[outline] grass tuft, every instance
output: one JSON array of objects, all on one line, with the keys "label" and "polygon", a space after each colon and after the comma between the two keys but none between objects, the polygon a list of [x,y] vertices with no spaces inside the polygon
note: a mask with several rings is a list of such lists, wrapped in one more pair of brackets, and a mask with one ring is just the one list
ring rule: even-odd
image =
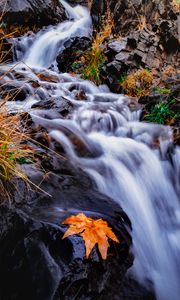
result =
[{"label": "grass tuft", "polygon": [[175,112],[171,109],[171,105],[172,105],[177,102],[176,101],[175,99],[168,99],[165,101],[163,101],[155,105],[150,111],[150,113],[145,116],[144,120],[154,123],[162,124],[167,125],[172,124],[175,120],[176,119],[180,117],[180,113],[179,112]]},{"label": "grass tuft", "polygon": [[152,90],[161,94],[169,94],[171,91],[171,89],[169,89],[162,87],[156,87]]},{"label": "grass tuft", "polygon": [[124,80],[121,80],[120,85],[122,86],[123,90],[128,96],[136,97],[140,98],[139,97],[145,96],[149,92],[152,85],[153,80],[153,76],[151,72],[150,71],[146,69],[141,69],[143,70],[139,70],[131,74],[124,78]]},{"label": "grass tuft", "polygon": [[93,40],[91,48],[83,57],[84,62],[85,66],[82,68],[81,73],[82,78],[90,80],[97,84],[101,84],[100,76],[100,72],[101,68],[105,62],[106,61],[106,57],[104,53],[103,52],[103,44],[107,38],[109,38],[112,32],[113,26],[114,28],[114,23],[113,19],[112,14],[109,7],[107,9],[107,13],[106,17],[103,21],[102,30],[96,33],[96,34]]},{"label": "grass tuft", "polygon": [[33,151],[27,145],[26,141],[28,138],[27,134],[24,133],[24,130],[21,124],[21,114],[12,115],[8,115],[5,111],[3,105],[0,110],[0,180],[6,181],[11,179],[13,177],[25,178],[25,174],[21,170],[19,164],[26,160],[33,159]]},{"label": "grass tuft", "polygon": [[[28,147],[26,142],[28,138],[28,135],[22,125],[22,121],[21,114],[11,115],[7,113],[6,107],[6,103],[9,99],[10,95],[4,94],[2,84],[0,87],[0,186],[1,198],[10,198],[9,187],[8,183],[12,183],[10,181],[16,178],[21,178],[24,182],[30,183],[27,177],[22,170],[20,166],[23,162],[34,159],[34,151]],[[7,33],[6,27],[2,20],[2,16],[0,16],[0,64],[4,64],[8,57],[11,50],[6,40],[15,36],[15,31]],[[0,78],[3,79],[5,75],[4,75]],[[10,68],[9,72],[12,70]]]}]

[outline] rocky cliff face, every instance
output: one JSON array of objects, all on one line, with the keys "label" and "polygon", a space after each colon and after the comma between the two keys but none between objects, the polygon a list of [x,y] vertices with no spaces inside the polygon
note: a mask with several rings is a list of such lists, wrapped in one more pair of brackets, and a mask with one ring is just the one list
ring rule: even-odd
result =
[{"label": "rocky cliff face", "polygon": [[177,63],[177,53],[179,49],[178,28],[178,12],[172,4],[172,1],[162,0],[164,1],[152,0],[143,1],[141,0],[134,0],[130,1],[122,0],[116,1],[112,0],[108,1],[104,0],[99,1],[93,0],[91,10],[95,28],[98,28],[101,24],[102,16],[106,14],[107,9],[110,9],[114,23],[114,34],[113,43],[108,44],[107,55],[109,63],[107,73],[114,73],[115,78],[117,73],[120,74],[126,73],[140,67],[145,68],[157,68],[161,69],[165,63],[169,63],[173,64]]},{"label": "rocky cliff face", "polygon": [[146,26],[148,30],[155,32],[162,29],[162,19],[170,20],[173,21],[173,28],[177,28],[177,15],[172,8],[172,1],[162,0],[164,1],[153,0],[149,0],[145,1],[141,0],[130,0],[132,1],[120,0],[116,1],[112,0],[108,1],[104,0],[93,0],[91,8],[93,20],[96,26],[102,17],[107,11],[107,6],[109,7],[113,17],[115,24],[115,32],[119,34],[119,35],[123,35],[140,28]]}]

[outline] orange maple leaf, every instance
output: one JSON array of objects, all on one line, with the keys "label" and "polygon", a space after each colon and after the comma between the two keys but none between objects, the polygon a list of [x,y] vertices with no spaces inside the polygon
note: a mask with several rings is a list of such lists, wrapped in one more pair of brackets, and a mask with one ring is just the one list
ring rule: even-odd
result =
[{"label": "orange maple leaf", "polygon": [[107,251],[109,246],[108,239],[109,238],[118,243],[119,243],[119,241],[115,234],[113,232],[111,228],[109,227],[107,222],[101,219],[94,220],[94,219],[87,217],[82,213],[78,214],[78,215],[67,218],[63,223],[63,224],[68,225],[70,225],[69,229],[67,230],[62,238],[63,239],[67,237],[72,235],[77,234],[81,235],[85,243],[86,253],[86,257],[88,258],[94,246],[97,244],[101,255],[104,260],[107,258]]}]

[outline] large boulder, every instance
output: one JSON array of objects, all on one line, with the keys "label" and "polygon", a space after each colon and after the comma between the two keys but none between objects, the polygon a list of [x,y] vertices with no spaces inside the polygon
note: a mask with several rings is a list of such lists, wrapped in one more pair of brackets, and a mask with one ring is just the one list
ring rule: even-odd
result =
[{"label": "large boulder", "polygon": [[55,0],[11,0],[5,1],[7,0],[2,0],[0,3],[0,15],[3,15],[3,21],[9,25],[11,24],[16,25],[24,25],[32,27],[35,26],[39,27],[45,25],[54,24],[63,21],[65,18],[65,12],[63,7],[60,2],[61,1]]},{"label": "large boulder", "polygon": [[[27,216],[28,215],[16,209],[12,209],[2,206],[0,208],[0,225],[1,235],[0,240],[1,244],[0,255],[0,278],[1,282],[0,293],[0,299],[4,299],[13,300],[13,299],[42,300],[68,300],[73,299],[75,295],[77,299],[99,299],[102,295],[103,299],[108,299],[105,294],[114,293],[120,284],[125,274],[127,269],[133,262],[124,247],[124,243],[115,250],[112,244],[111,254],[107,261],[103,262],[98,253],[97,249],[94,249],[93,253],[90,259],[85,259],[84,245],[82,239],[77,236],[62,240],[62,236],[65,230],[64,226],[52,221],[52,217],[47,221],[36,220]],[[111,281],[114,283],[111,288]]]},{"label": "large boulder", "polygon": [[[0,206],[0,282],[0,299],[55,300],[70,300],[75,298],[79,300],[92,299],[114,299],[120,292],[122,282],[127,270],[132,264],[133,258],[129,251],[131,243],[130,230],[130,221],[120,207],[111,199],[99,193],[86,174],[71,165],[68,162],[52,157],[42,159],[42,164],[48,173],[46,177],[42,171],[30,165],[24,166],[31,181],[40,186],[45,192],[28,191],[23,183],[19,182],[19,192],[15,192],[11,207]],[[120,244],[110,242],[107,260],[103,261],[97,248],[93,249],[89,259],[86,260],[84,242],[80,236],[74,235],[62,240],[62,237],[67,227],[61,222],[70,215],[75,215],[81,212],[92,218],[102,218],[106,220],[119,238]]]},{"label": "large boulder", "polygon": [[[85,173],[62,158],[51,155],[47,157],[43,154],[47,150],[42,150],[41,159],[42,169],[38,170],[36,166],[30,165],[23,165],[31,181],[39,186],[44,192],[34,190],[30,191],[23,183],[19,181],[19,187],[15,192],[13,187],[13,196],[11,207],[0,205],[0,282],[0,299],[53,300],[91,300],[96,299],[111,300],[155,300],[153,292],[149,292],[135,281],[127,277],[126,272],[133,262],[133,257],[129,250],[132,242],[130,237],[131,229],[130,221],[119,205],[109,198],[99,193],[94,184]],[[110,242],[107,260],[103,261],[97,248],[94,247],[89,259],[85,259],[85,249],[83,240],[80,236],[74,235],[62,240],[62,237],[67,227],[61,222],[70,215],[75,215],[81,211],[88,216],[94,218],[101,218],[107,221],[120,240],[120,244]],[[46,175],[42,172],[43,168],[47,171]]]}]

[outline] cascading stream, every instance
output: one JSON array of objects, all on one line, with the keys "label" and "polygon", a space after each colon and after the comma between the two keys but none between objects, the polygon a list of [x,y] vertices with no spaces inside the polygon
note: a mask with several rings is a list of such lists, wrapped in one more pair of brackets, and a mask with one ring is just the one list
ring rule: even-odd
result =
[{"label": "cascading stream", "polygon": [[64,44],[71,38],[78,36],[80,37],[85,36],[89,37],[91,33],[91,20],[90,15],[88,10],[80,6],[76,6],[74,9],[63,0],[61,2],[65,9],[69,20],[64,22],[60,24],[55,27],[50,27],[44,34],[40,34],[28,51],[25,53],[24,60],[27,65],[31,67],[44,67],[48,68],[55,60],[57,56],[58,52],[62,51],[65,47]]},{"label": "cascading stream", "polygon": [[[123,96],[111,93],[106,86],[96,87],[93,83],[76,78],[66,74],[60,74],[47,68],[54,62],[58,52],[63,50],[65,42],[72,37],[79,36],[91,36],[91,20],[89,12],[81,6],[71,7],[65,2],[61,0],[70,19],[54,27],[48,27],[46,31],[40,31],[35,37],[31,48],[27,46],[27,36],[22,37],[21,41],[26,49],[23,59],[27,66],[19,64],[15,70],[24,77],[39,83],[40,87],[37,91],[27,83],[28,95],[24,104],[18,102],[12,105],[13,109],[30,109],[31,104],[42,99],[51,98],[58,102],[61,97],[73,104],[74,110],[69,119],[62,119],[50,110],[43,110],[33,109],[30,113],[35,122],[42,125],[49,131],[49,135],[63,146],[71,162],[88,173],[95,182],[100,191],[117,201],[127,214],[132,222],[133,250],[135,254],[135,261],[131,271],[140,282],[150,281],[153,285],[158,300],[180,300],[180,287],[179,283],[180,271],[178,264],[180,253],[180,246],[178,242],[180,237],[180,208],[178,196],[180,192],[180,150],[177,146],[171,155],[171,162],[168,158],[167,152],[172,143],[171,132],[170,128],[159,125],[139,123],[139,110],[131,110],[131,100]],[[83,157],[79,156],[70,140],[66,135],[67,131],[73,132],[84,144],[88,150],[92,153],[92,157]],[[58,82],[45,81],[37,76],[40,71],[46,74],[50,77],[55,76]],[[86,100],[76,101],[76,93],[82,89],[86,94]],[[26,82],[21,79],[20,84]]]}]

